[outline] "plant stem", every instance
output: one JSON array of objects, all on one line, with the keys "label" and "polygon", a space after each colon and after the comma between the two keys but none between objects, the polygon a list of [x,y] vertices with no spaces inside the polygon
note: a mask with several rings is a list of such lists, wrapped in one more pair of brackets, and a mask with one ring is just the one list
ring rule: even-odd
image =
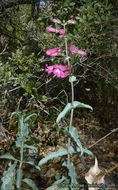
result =
[{"label": "plant stem", "polygon": [[[71,139],[69,136],[68,141],[68,159],[67,157],[68,169],[70,166],[70,154],[69,150],[71,143]],[[72,124],[73,118],[74,109],[72,109],[71,112],[70,118],[69,131],[71,133]],[[74,104],[74,87],[73,82],[71,82],[71,86],[72,96],[72,107]]]},{"label": "plant stem", "polygon": [[[71,139],[72,138],[68,137],[68,145],[67,143],[68,153],[67,162],[68,170],[70,167],[70,154],[69,150],[71,143]],[[71,65],[70,60],[68,58],[68,47],[67,40],[65,37],[65,42],[66,56],[69,68]],[[72,108],[70,117],[69,132],[71,133],[72,124],[73,120],[73,117],[74,109],[73,110]],[[74,86],[72,81],[71,83],[71,88],[72,98],[71,103],[73,107],[74,104]],[[65,28],[66,24],[66,23],[62,26],[64,26],[64,30],[66,31],[66,26]]]},{"label": "plant stem", "polygon": [[24,142],[22,142],[22,146],[20,150],[20,162],[19,169],[21,169],[23,161],[23,150]]},{"label": "plant stem", "polygon": [[[68,58],[68,50],[67,39],[65,37],[65,44],[66,54],[66,58]],[[69,59],[67,59],[68,64],[69,68],[71,64],[70,63]],[[66,24],[64,24],[64,29],[66,32],[65,28]]]},{"label": "plant stem", "polygon": [[[72,138],[68,137],[68,142],[67,149],[68,147],[68,152],[67,163],[69,169],[70,167],[70,154],[69,150],[71,143],[71,139]],[[69,132],[71,133],[72,124],[73,118],[74,108],[73,110],[72,108],[70,117]],[[71,82],[71,87],[72,97],[72,101],[71,102],[73,107],[74,103],[74,87],[73,82]],[[65,37],[65,44],[66,54],[66,58],[68,58],[68,47],[67,40]],[[67,59],[68,65],[69,66],[71,66],[69,59]],[[66,23],[65,25],[64,23],[64,31],[65,29]]]}]

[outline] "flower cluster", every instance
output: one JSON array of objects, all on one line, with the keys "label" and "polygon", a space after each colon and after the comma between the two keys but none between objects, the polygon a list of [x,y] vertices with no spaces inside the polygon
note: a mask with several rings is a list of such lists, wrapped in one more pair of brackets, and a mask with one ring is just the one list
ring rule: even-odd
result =
[{"label": "flower cluster", "polygon": [[51,27],[46,27],[46,30],[52,32],[59,33],[60,34],[59,37],[64,37],[62,36],[66,33],[64,29],[59,29],[59,30],[55,28]]},{"label": "flower cluster", "polygon": [[[56,75],[56,76],[60,78],[64,78],[70,75],[71,75],[71,67],[67,66],[57,65],[49,66],[46,64],[45,72],[48,72],[48,75],[52,73]],[[64,51],[60,48],[55,48],[53,49],[47,50],[46,53],[48,56],[56,56],[63,55],[62,52]],[[61,34],[58,36],[61,37],[61,38],[64,37],[65,33],[66,34],[65,28],[63,29],[59,29],[51,27],[46,27],[46,30],[52,32]],[[76,54],[77,52],[77,54],[86,55],[86,52],[85,52],[81,50],[77,50],[75,46],[73,45],[71,45],[70,48],[70,50],[72,54]],[[69,20],[64,24],[62,24],[60,20],[58,19],[53,19],[52,22],[54,23],[58,23],[64,25],[69,24],[76,24],[76,21],[74,20]]]},{"label": "flower cluster", "polygon": [[71,75],[71,67],[59,65],[48,66],[48,64],[46,64],[45,72],[49,73],[48,74],[48,75],[52,73],[56,75],[56,76],[60,78],[64,78],[70,75]]}]

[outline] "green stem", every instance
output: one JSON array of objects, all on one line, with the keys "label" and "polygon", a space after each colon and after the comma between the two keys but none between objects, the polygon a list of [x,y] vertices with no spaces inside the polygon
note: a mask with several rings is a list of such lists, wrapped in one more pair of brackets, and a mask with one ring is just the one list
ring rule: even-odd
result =
[{"label": "green stem", "polygon": [[[22,145],[20,151],[20,160],[19,169],[22,169],[23,159],[23,154],[24,146],[24,142],[23,140]],[[21,188],[21,186],[17,189],[20,190]],[[21,184],[21,182],[19,183]]]},{"label": "green stem", "polygon": [[[68,137],[68,142],[67,146],[68,150],[67,163],[69,169],[70,167],[70,154],[69,150],[71,143],[71,139],[72,138]],[[71,64],[68,58],[68,47],[67,40],[65,37],[65,43],[66,57],[67,58],[68,66],[71,66]],[[71,133],[72,124],[73,118],[74,108],[73,110],[72,108],[70,117],[69,132]],[[73,82],[71,82],[71,87],[72,97],[72,101],[71,102],[73,107],[74,103],[74,87]],[[64,31],[65,29],[66,23],[62,26],[64,26]]]},{"label": "green stem", "polygon": [[[71,143],[71,139],[72,138],[68,137],[68,156],[67,160],[68,168],[70,167],[70,154],[69,150]],[[71,112],[70,118],[69,131],[71,134],[72,123],[73,119],[74,109],[72,109]],[[74,104],[74,87],[73,82],[71,82],[71,86],[72,96],[72,107]]]}]

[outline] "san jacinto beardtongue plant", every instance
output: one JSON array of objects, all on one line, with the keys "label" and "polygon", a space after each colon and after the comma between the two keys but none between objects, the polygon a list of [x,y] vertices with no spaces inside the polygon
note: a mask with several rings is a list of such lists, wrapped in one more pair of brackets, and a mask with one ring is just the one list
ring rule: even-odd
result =
[{"label": "san jacinto beardtongue plant", "polygon": [[[56,56],[63,56],[66,61],[65,65],[52,65],[48,66],[46,63],[45,68],[45,72],[49,73],[47,74],[49,75],[53,74],[60,78],[65,78],[69,77],[69,81],[71,85],[71,89],[72,97],[71,103],[68,103],[63,110],[58,116],[56,120],[56,124],[58,125],[61,120],[61,119],[65,117],[67,113],[71,111],[70,118],[69,126],[64,130],[68,133],[68,138],[67,149],[63,148],[59,149],[58,151],[46,156],[45,158],[40,161],[38,165],[40,166],[45,163],[49,160],[57,157],[67,155],[67,162],[64,162],[63,165],[64,166],[68,168],[68,175],[70,180],[69,183],[70,188],[73,189],[73,184],[77,184],[76,175],[77,177],[76,172],[74,166],[74,165],[70,159],[71,155],[75,153],[80,153],[80,155],[83,155],[83,153],[88,153],[86,154],[93,155],[91,154],[93,153],[88,150],[83,148],[79,139],[78,133],[76,128],[72,126],[73,117],[74,109],[77,108],[87,108],[91,110],[93,110],[91,106],[82,103],[74,100],[74,87],[73,83],[77,80],[75,76],[73,75],[72,70],[71,58],[69,56],[69,48],[70,50],[71,54],[77,54],[83,56],[87,55],[85,51],[79,50],[73,45],[71,44],[68,48],[68,38],[66,29],[66,25],[69,24],[76,24],[76,20],[68,20],[67,22],[63,23],[58,19],[53,19],[52,22],[58,24],[62,25],[60,26],[64,28],[59,29],[51,27],[46,27],[46,30],[50,32],[57,33],[58,37],[64,40],[65,48],[65,53],[64,51],[61,47],[57,47],[46,51],[46,55],[49,56],[55,57]],[[54,185],[57,184],[61,183],[67,179],[63,175],[61,180],[55,182]],[[75,140],[76,147],[72,146],[71,145],[71,139]]]}]

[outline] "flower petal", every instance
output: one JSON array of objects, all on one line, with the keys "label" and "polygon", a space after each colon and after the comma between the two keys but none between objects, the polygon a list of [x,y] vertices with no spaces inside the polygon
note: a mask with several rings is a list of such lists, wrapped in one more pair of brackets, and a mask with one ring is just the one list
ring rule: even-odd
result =
[{"label": "flower petal", "polygon": [[60,48],[56,48],[52,49],[48,50],[47,49],[46,54],[50,56],[54,56],[61,55],[61,52],[64,51]]},{"label": "flower petal", "polygon": [[70,48],[72,54],[78,53],[78,51],[74,45],[71,45]]},{"label": "flower petal", "polygon": [[58,19],[53,19],[52,22],[56,23],[60,23],[62,22]]},{"label": "flower petal", "polygon": [[86,52],[82,51],[83,50],[78,50],[78,53],[82,55],[86,55]]},{"label": "flower petal", "polygon": [[68,20],[67,22],[71,24],[76,24],[76,20]]},{"label": "flower petal", "polygon": [[61,34],[65,34],[65,30],[64,29],[60,29],[59,32]]},{"label": "flower petal", "polygon": [[46,30],[51,32],[55,32],[55,33],[59,32],[59,30],[55,28],[51,27],[46,27]]}]

